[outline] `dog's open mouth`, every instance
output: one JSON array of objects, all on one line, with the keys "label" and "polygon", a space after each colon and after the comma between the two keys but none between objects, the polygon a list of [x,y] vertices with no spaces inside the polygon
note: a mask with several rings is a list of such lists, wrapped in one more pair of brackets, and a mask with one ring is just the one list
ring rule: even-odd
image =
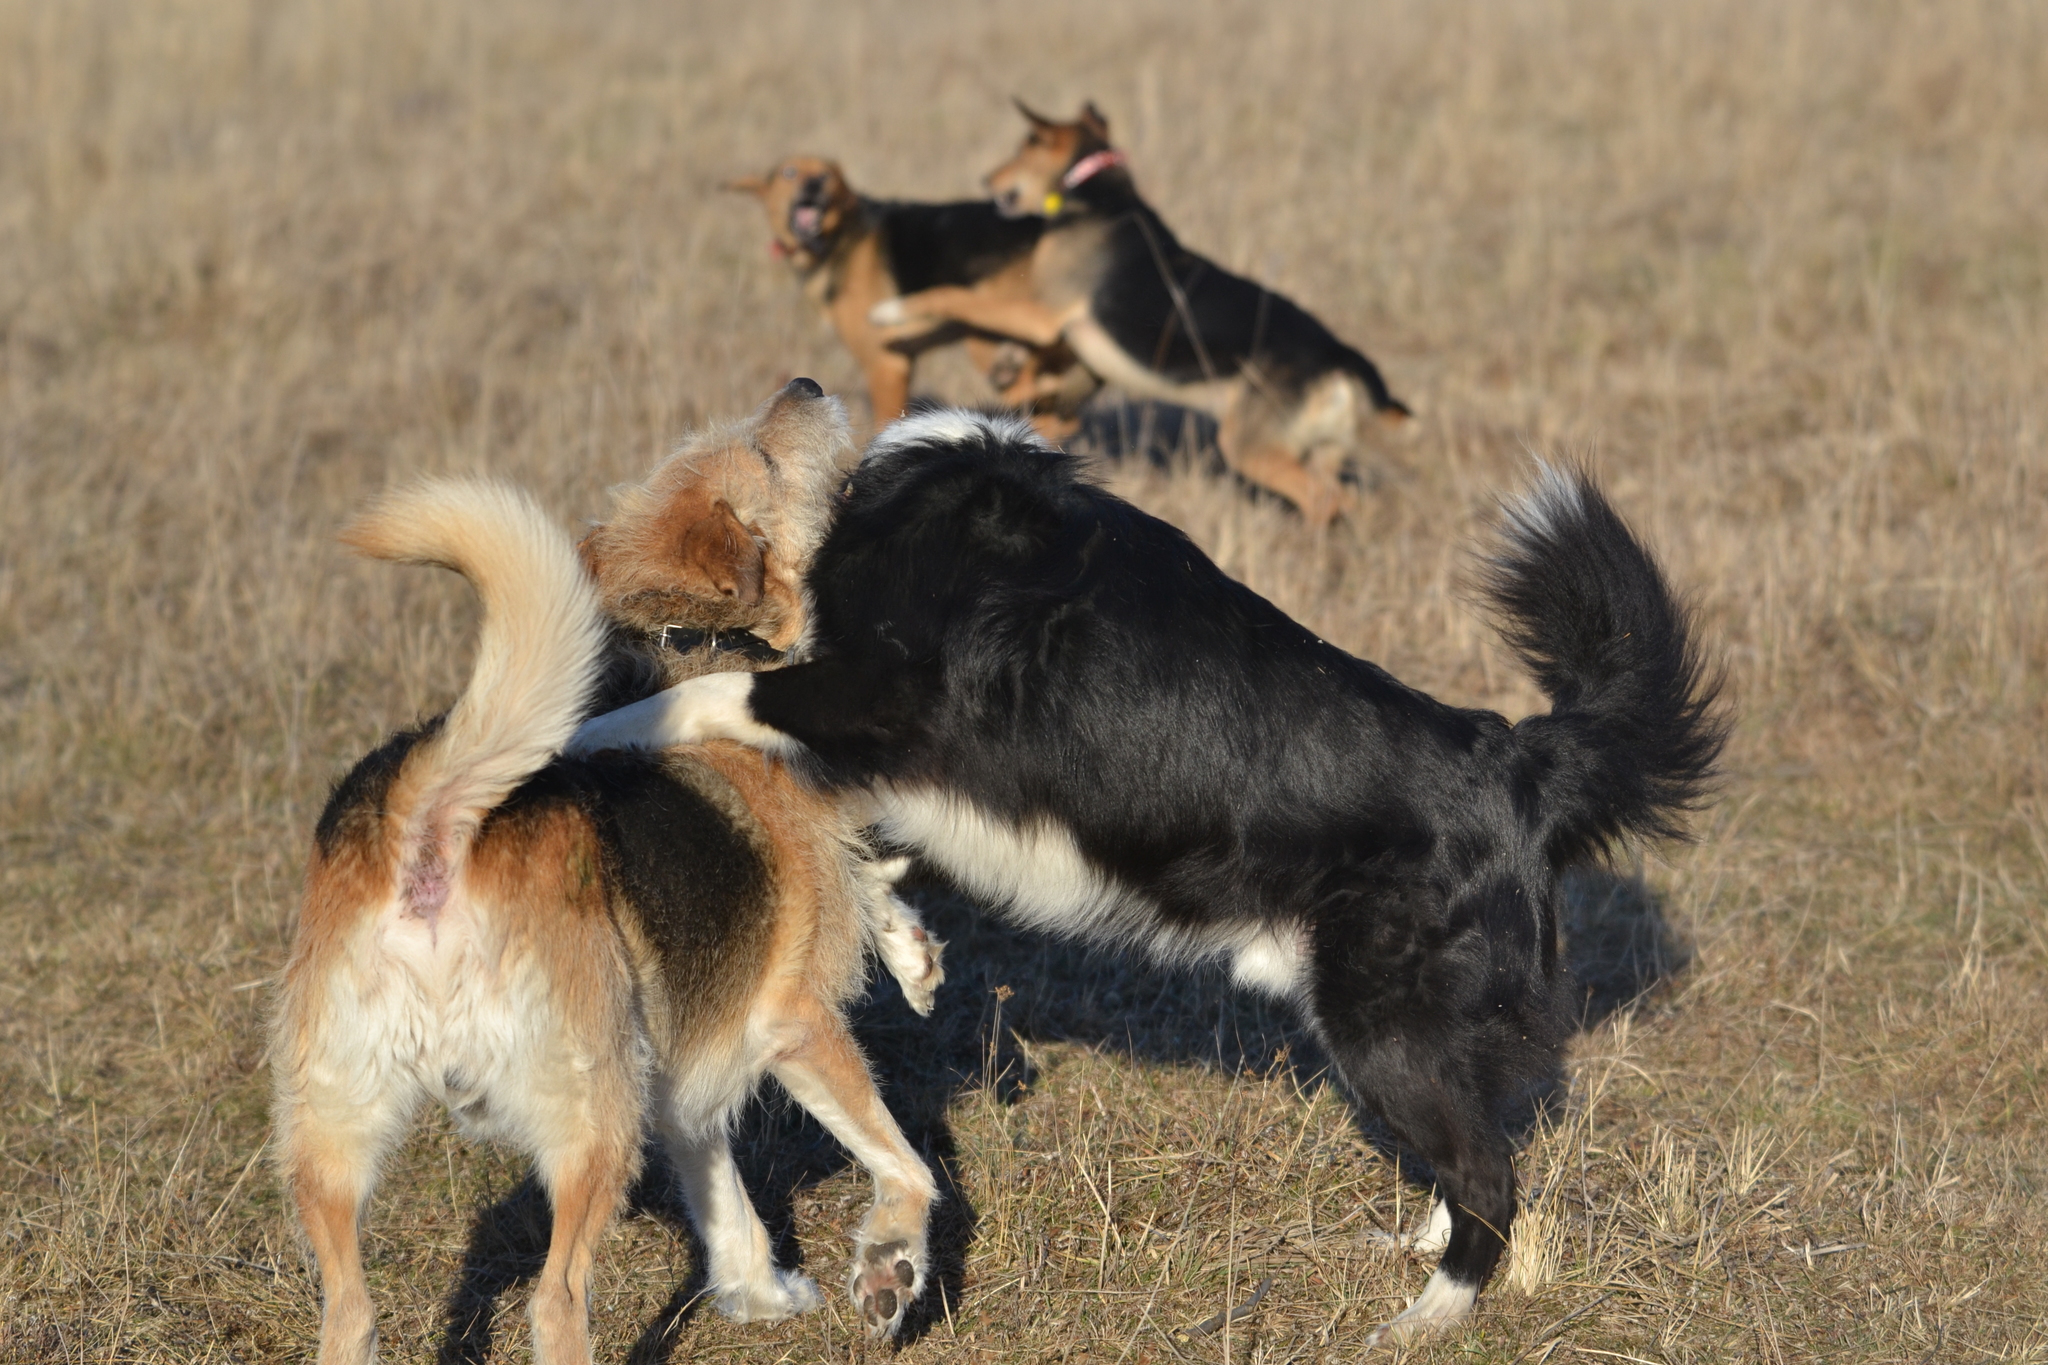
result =
[{"label": "dog's open mouth", "polygon": [[815,252],[823,242],[825,206],[813,203],[797,202],[790,210],[788,221],[791,233],[807,251]]}]

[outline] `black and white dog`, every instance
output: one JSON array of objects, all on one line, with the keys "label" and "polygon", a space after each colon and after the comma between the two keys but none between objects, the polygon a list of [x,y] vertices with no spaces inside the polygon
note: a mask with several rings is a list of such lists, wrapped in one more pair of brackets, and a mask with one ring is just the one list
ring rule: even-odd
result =
[{"label": "black and white dog", "polygon": [[773,672],[711,674],[584,725],[578,750],[734,739],[783,756],[818,783],[870,792],[882,830],[1015,919],[1055,933],[1143,947],[1166,959],[1228,958],[1237,981],[1294,998],[1348,1084],[1436,1174],[1441,1262],[1417,1301],[1373,1340],[1465,1314],[1502,1256],[1517,1203],[1507,1115],[1556,1079],[1568,1030],[1557,961],[1558,871],[1625,833],[1668,836],[1705,790],[1726,731],[1687,619],[1647,552],[1583,473],[1548,471],[1514,507],[1484,582],[1507,636],[1554,704],[1521,722],[1440,703],[1323,641],[1221,571],[1179,531],[1080,478],[1073,463],[1014,421],[941,410],[897,422],[871,444],[805,577],[816,613],[800,662]]}]

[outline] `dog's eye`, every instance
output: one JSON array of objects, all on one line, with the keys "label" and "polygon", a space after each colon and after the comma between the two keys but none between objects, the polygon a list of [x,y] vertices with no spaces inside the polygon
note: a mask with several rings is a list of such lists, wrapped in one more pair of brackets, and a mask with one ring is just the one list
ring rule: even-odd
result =
[{"label": "dog's eye", "polygon": [[794,167],[784,167],[782,171],[783,178],[792,180],[798,178],[800,172]]}]

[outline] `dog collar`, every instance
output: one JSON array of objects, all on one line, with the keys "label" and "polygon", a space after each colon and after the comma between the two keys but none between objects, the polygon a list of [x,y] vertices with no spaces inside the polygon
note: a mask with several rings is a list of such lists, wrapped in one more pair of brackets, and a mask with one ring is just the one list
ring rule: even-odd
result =
[{"label": "dog collar", "polygon": [[1127,164],[1127,157],[1122,151],[1111,148],[1093,153],[1077,162],[1062,177],[1060,189],[1048,193],[1043,202],[1043,213],[1049,217],[1057,214],[1064,205],[1065,196],[1061,191],[1070,191],[1109,167]]},{"label": "dog collar", "polygon": [[660,646],[683,654],[707,647],[715,652],[736,654],[752,662],[782,662],[787,654],[751,632],[741,630],[721,632],[697,629],[671,624],[662,627],[658,636]]},{"label": "dog collar", "polygon": [[1111,147],[1091,154],[1074,164],[1061,179],[1062,189],[1072,190],[1105,169],[1126,164],[1128,157],[1121,151]]}]

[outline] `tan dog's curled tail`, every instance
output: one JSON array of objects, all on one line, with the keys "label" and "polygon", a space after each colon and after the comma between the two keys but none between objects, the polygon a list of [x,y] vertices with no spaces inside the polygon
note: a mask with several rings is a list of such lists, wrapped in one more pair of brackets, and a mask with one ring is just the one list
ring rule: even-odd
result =
[{"label": "tan dog's curled tail", "polygon": [[369,557],[450,568],[467,578],[483,602],[480,640],[470,682],[433,735],[413,750],[390,791],[387,810],[399,843],[408,899],[430,917],[437,910],[470,839],[484,817],[559,752],[574,730],[598,680],[608,630],[596,590],[570,538],[521,490],[489,479],[429,479],[384,495],[342,533],[342,542]]}]

